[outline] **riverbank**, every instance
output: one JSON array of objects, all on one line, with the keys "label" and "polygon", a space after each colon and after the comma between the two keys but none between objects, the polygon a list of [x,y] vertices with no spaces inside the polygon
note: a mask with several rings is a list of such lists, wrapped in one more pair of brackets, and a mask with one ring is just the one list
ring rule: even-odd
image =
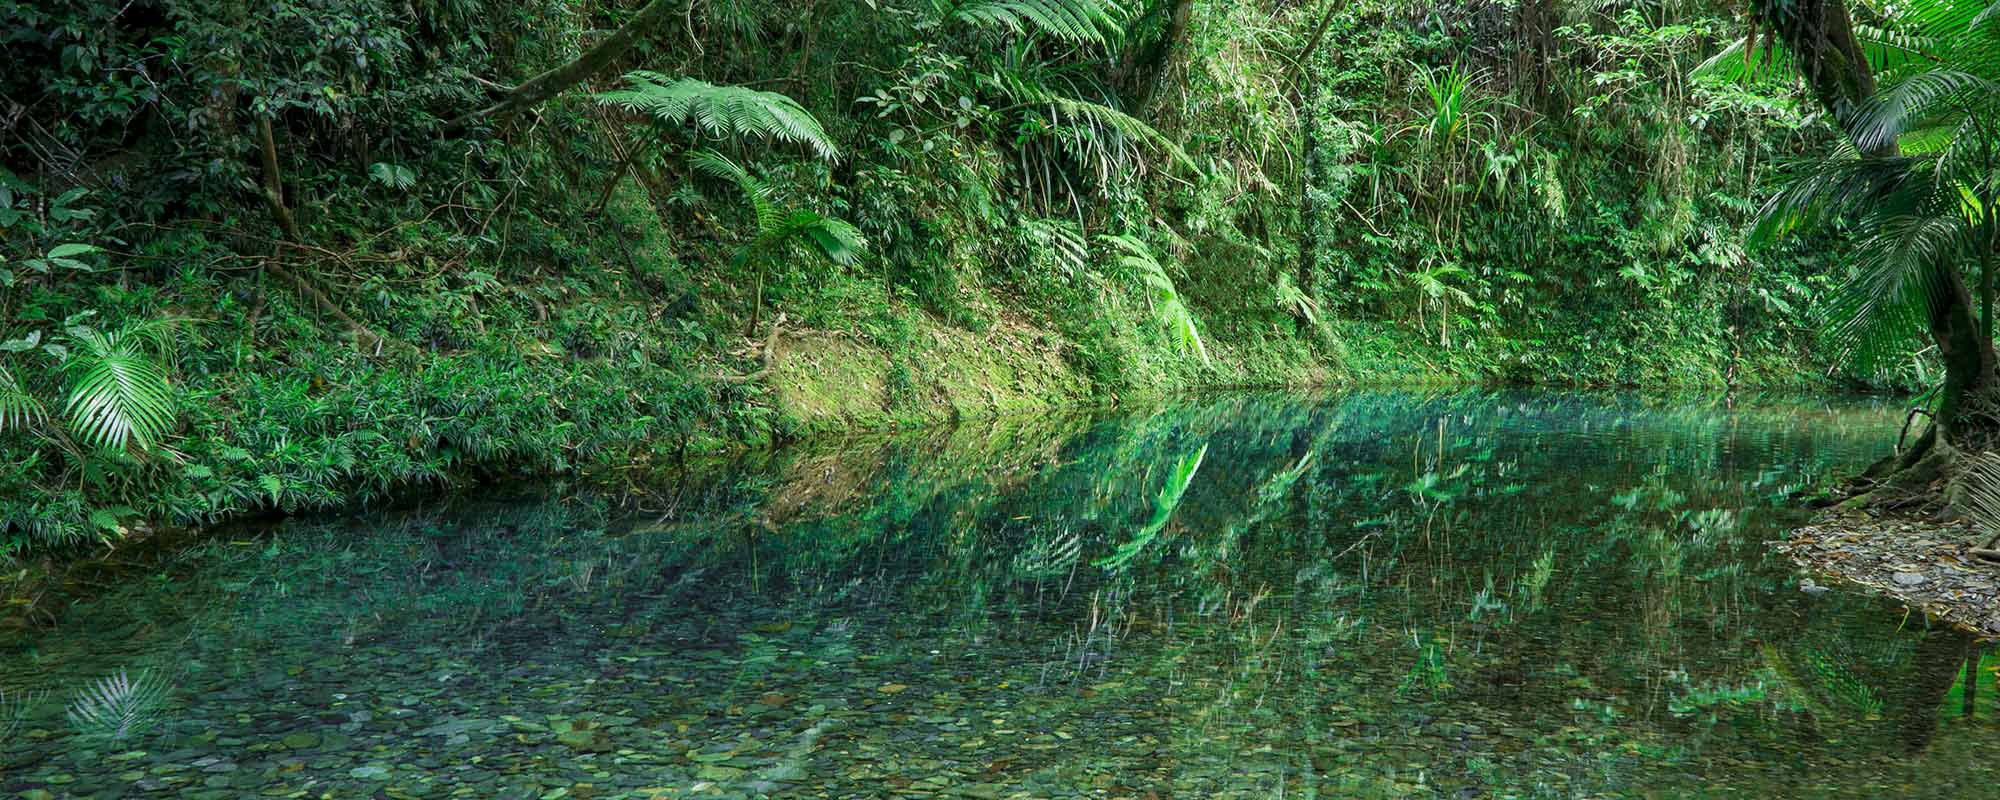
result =
[{"label": "riverbank", "polygon": [[1444,346],[1391,323],[1349,322],[1318,328],[1258,314],[1213,315],[1200,358],[1129,316],[1083,330],[1063,330],[1053,310],[1031,315],[993,310],[974,323],[950,324],[924,311],[881,305],[819,307],[745,338],[729,309],[694,309],[678,320],[659,298],[627,292],[615,271],[596,277],[603,284],[547,302],[551,287],[532,285],[489,297],[477,316],[443,320],[425,309],[448,307],[449,296],[412,296],[396,332],[430,330],[430,339],[406,352],[365,355],[331,334],[312,312],[279,293],[258,294],[242,280],[207,279],[180,291],[183,315],[198,319],[199,348],[181,354],[171,371],[182,417],[159,455],[122,462],[117,481],[41,480],[33,452],[2,441],[11,473],[0,469],[0,552],[69,551],[142,538],[164,528],[215,525],[250,515],[303,513],[360,508],[505,480],[580,477],[617,482],[699,454],[766,447],[786,441],[1125,402],[1221,388],[1393,384],[1536,383],[1555,386],[1722,387],[1731,375],[1743,386],[1787,381],[1791,356],[1774,348],[1738,362],[1677,340],[1615,342],[1598,361],[1579,348],[1554,349],[1495,335]]},{"label": "riverbank", "polygon": [[1796,565],[1833,582],[1856,585],[1893,598],[1913,610],[1957,628],[1988,639],[2000,638],[2000,566],[1976,558],[1971,551],[1983,537],[1969,522],[1942,522],[1900,515],[1879,515],[1873,512],[1829,512],[1774,546],[1792,559]]}]

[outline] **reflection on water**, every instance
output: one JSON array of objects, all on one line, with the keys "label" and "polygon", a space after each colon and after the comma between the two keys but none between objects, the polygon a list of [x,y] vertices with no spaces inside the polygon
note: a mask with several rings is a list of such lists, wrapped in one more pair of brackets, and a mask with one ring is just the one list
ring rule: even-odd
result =
[{"label": "reflection on water", "polygon": [[[832,448],[783,450],[690,470],[618,496],[553,491],[334,521],[291,521],[162,555],[159,563],[87,571],[56,620],[0,639],[0,689],[49,692],[0,747],[0,791],[38,796],[331,797],[1257,797],[1996,796],[1994,658],[1890,604],[1837,591],[1811,595],[1763,545],[1800,518],[1784,499],[1878,454],[1894,424],[1891,411],[1865,404],[1663,402],[1608,395],[1354,393],[1328,397],[1238,397],[1093,418],[1025,420]],[[65,719],[63,704],[81,687],[121,672],[168,684],[154,727],[122,737]]]}]

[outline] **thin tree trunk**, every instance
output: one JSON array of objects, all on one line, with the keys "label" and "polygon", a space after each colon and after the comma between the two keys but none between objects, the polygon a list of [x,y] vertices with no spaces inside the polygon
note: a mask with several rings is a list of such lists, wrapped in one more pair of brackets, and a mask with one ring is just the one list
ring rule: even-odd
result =
[{"label": "thin tree trunk", "polygon": [[637,43],[665,26],[677,5],[670,0],[652,0],[621,27],[596,45],[566,64],[546,71],[521,84],[500,102],[457,118],[449,123],[449,129],[457,130],[489,117],[515,113],[538,105],[568,88],[589,78],[610,66]]},{"label": "thin tree trunk", "polygon": [[1304,72],[1310,60],[1320,46],[1338,12],[1347,5],[1346,0],[1333,0],[1322,15],[1306,45],[1300,52],[1287,73],[1283,86],[1289,88],[1296,85],[1296,81]]},{"label": "thin tree trunk", "polygon": [[1165,27],[1159,36],[1143,44],[1130,43],[1113,75],[1113,83],[1119,87],[1129,109],[1135,116],[1150,119],[1152,106],[1159,85],[1175,50],[1186,36],[1193,7],[1193,0],[1164,0],[1165,6],[1155,6],[1150,13],[1159,13],[1163,8],[1166,15]]},{"label": "thin tree trunk", "polygon": [[[270,117],[260,115],[256,118],[262,169],[262,195],[287,244],[303,244],[304,240],[293,216],[283,197],[282,180],[276,153],[275,135]],[[264,269],[291,284],[302,296],[347,327],[362,350],[377,351],[388,341],[351,316],[329,297],[302,277],[282,266],[275,259],[265,262]]]}]

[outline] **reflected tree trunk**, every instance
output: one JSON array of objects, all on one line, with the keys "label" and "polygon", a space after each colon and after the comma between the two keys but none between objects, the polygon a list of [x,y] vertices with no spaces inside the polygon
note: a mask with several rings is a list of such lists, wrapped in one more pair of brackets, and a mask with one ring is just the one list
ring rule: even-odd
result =
[{"label": "reflected tree trunk", "polygon": [[1950,689],[1958,680],[1972,644],[1972,638],[1954,629],[1935,627],[1924,634],[1913,655],[1909,680],[1891,695],[1901,709],[1895,720],[1896,735],[1908,753],[1924,751],[1935,737],[1943,705]]}]

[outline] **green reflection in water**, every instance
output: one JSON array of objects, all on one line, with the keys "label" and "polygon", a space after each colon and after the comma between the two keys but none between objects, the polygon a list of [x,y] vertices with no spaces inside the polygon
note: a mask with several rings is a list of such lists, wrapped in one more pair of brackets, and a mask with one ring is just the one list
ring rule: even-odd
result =
[{"label": "green reflection in water", "polygon": [[112,745],[68,732],[58,702],[42,704],[6,744],[0,790],[82,796],[575,796],[1362,797],[1995,796],[1994,678],[1982,648],[1878,601],[1840,592],[1809,595],[1764,545],[1800,519],[1787,498],[1874,456],[1894,426],[1893,411],[1863,403],[1651,401],[1619,395],[1383,392],[1318,397],[1240,396],[1095,417],[1045,418],[754,455],[688,470],[622,496],[544,491],[336,521],[290,521],[161,555],[159,563],[97,569],[53,625],[7,635],[3,689],[64,692],[121,669],[171,675],[175,687],[161,724],[141,741]]}]

